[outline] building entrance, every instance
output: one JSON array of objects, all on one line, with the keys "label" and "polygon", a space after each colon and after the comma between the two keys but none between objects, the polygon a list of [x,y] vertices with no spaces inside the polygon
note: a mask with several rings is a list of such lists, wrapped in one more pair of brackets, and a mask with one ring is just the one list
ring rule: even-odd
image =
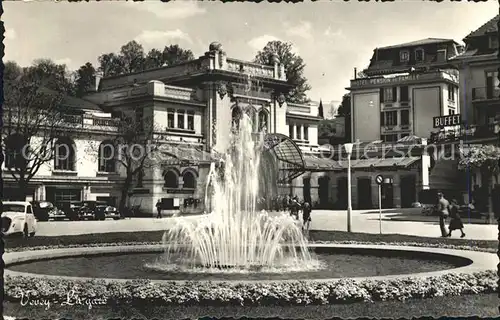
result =
[{"label": "building entrance", "polygon": [[405,176],[401,177],[401,207],[404,208],[410,208],[415,201],[416,203],[416,179],[414,175],[410,175],[412,176]]},{"label": "building entrance", "polygon": [[382,201],[381,200],[382,208],[386,209],[395,207],[394,206],[394,194],[393,185],[388,183],[384,183],[381,187]]},{"label": "building entrance", "polygon": [[328,206],[328,196],[329,182],[329,177],[325,176],[323,176],[318,179],[319,188],[318,192],[319,200],[319,204],[321,208],[327,208]]},{"label": "building entrance", "polygon": [[357,204],[358,202],[358,209],[371,209],[373,205],[372,204],[372,196],[371,179],[369,178],[358,178],[357,181],[358,199]]},{"label": "building entrance", "polygon": [[347,209],[347,192],[348,186],[347,179],[346,177],[342,177],[337,179],[337,200],[335,206],[336,209]]},{"label": "building entrance", "polygon": [[309,178],[304,178],[303,181],[303,195],[304,201],[309,203],[310,205],[311,203],[311,179]]}]

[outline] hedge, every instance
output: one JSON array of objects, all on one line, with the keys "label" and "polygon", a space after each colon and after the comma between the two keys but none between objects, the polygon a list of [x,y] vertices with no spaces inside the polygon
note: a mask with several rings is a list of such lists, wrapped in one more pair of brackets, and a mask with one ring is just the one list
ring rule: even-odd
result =
[{"label": "hedge", "polygon": [[68,301],[68,294],[71,293],[71,302],[80,301],[76,304],[96,305],[101,304],[151,304],[155,305],[166,304],[185,305],[204,304],[273,305],[296,305],[350,303],[362,301],[378,301],[397,300],[402,301],[412,298],[430,298],[434,297],[496,292],[498,277],[495,270],[470,274],[452,274],[423,278],[406,278],[383,280],[360,280],[344,279],[332,281],[301,281],[248,283],[226,282],[152,282],[148,280],[133,280],[125,282],[106,282],[102,280],[74,280],[41,278],[21,276],[6,276],[4,284],[6,301],[19,301],[22,293],[29,294],[29,300],[49,301],[53,304],[63,304]]}]

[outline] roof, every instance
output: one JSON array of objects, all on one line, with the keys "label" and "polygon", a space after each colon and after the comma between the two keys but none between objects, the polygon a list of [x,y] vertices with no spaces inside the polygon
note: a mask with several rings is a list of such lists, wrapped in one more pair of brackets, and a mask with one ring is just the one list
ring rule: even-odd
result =
[{"label": "roof", "polygon": [[433,38],[428,38],[415,41],[400,44],[383,47],[377,48],[378,49],[390,49],[407,47],[418,46],[426,45],[431,44],[448,42],[452,42],[456,43],[453,39]]},{"label": "roof", "polygon": [[62,103],[68,105],[66,106],[73,107],[79,109],[91,110],[102,111],[102,110],[98,105],[86,100],[80,98],[69,96],[64,96],[63,99]]},{"label": "roof", "polygon": [[498,25],[497,25],[500,18],[500,14],[499,14],[494,17],[488,21],[476,30],[472,32],[464,38],[464,42],[467,39],[474,37],[478,37],[483,36],[489,33],[496,32],[498,31]]},{"label": "roof", "polygon": [[[395,168],[393,167],[401,168],[405,168],[420,160],[420,157],[410,157],[404,156],[406,157],[380,158],[359,159],[351,160],[351,166],[353,170],[358,169]],[[305,165],[306,163],[305,169],[308,171],[340,171],[347,170],[348,165],[347,160],[337,160],[319,157],[312,155],[304,155]]]}]

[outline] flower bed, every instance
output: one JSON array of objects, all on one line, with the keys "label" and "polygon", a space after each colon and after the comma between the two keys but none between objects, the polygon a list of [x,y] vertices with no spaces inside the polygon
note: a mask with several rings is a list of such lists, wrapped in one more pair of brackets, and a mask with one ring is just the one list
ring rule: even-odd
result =
[{"label": "flower bed", "polygon": [[80,301],[80,304],[135,304],[142,305],[146,304],[163,305],[167,304],[182,305],[205,304],[248,305],[297,305],[350,303],[362,301],[378,301],[397,300],[402,301],[412,298],[427,298],[468,294],[491,293],[496,292],[498,277],[495,270],[471,274],[451,274],[426,278],[406,278],[386,280],[361,280],[313,281],[302,281],[267,283],[238,283],[184,282],[154,283],[148,280],[138,280],[123,282],[107,282],[100,280],[84,280],[44,279],[20,276],[16,277],[6,276],[4,284],[6,301],[18,302],[22,293],[29,294],[29,300],[48,301],[54,304],[63,304],[69,300],[71,294],[71,301]]}]

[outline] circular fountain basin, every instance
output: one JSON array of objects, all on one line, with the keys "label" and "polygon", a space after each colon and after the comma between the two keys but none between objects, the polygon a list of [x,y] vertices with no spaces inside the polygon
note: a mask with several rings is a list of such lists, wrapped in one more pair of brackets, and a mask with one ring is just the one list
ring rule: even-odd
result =
[{"label": "circular fountain basin", "polygon": [[402,246],[368,245],[317,244],[308,246],[316,255],[316,260],[321,262],[322,268],[288,269],[284,272],[281,268],[261,270],[216,270],[200,269],[194,270],[166,268],[164,263],[157,263],[164,249],[162,245],[121,246],[57,249],[5,253],[4,258],[6,266],[5,275],[15,276],[17,275],[48,278],[86,279],[97,278],[107,281],[126,281],[134,279],[148,279],[155,282],[176,281],[230,281],[245,282],[313,280],[324,281],[342,278],[363,279],[377,279],[436,276],[446,273],[469,273],[496,269],[495,254],[472,251]]}]

